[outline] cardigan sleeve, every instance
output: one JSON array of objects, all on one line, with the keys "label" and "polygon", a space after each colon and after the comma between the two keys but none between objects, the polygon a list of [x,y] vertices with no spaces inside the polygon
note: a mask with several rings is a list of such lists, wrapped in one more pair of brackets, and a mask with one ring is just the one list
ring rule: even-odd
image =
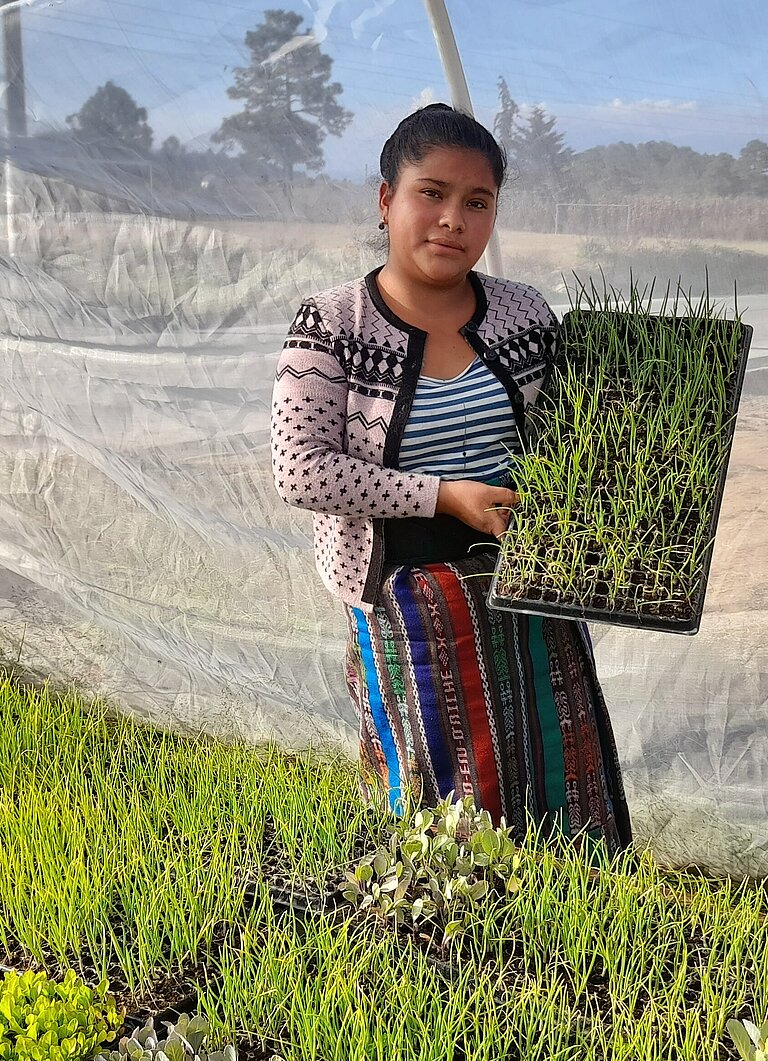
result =
[{"label": "cardigan sleeve", "polygon": [[290,329],[279,360],[273,394],[271,429],[272,466],[276,488],[282,499],[290,505],[340,516],[369,518],[434,517],[440,481],[439,477],[401,472],[359,459],[344,452],[348,384],[342,365],[334,353],[334,342],[314,301],[310,299],[302,304]]}]

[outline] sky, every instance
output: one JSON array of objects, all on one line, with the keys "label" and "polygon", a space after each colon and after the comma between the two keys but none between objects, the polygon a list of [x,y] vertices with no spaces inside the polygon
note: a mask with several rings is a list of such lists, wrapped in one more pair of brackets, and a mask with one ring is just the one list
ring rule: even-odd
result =
[{"label": "sky", "polygon": [[[334,61],[333,78],[344,86],[339,101],[356,115],[343,136],[325,141],[326,170],[330,176],[358,180],[376,171],[380,146],[403,115],[427,100],[451,101],[423,0],[214,0],[20,0],[29,128],[60,124],[110,78],[148,110],[156,146],[171,133],[191,147],[204,147],[224,116],[243,106],[226,95],[235,68],[248,63],[244,34],[258,25],[266,8],[284,6],[304,16],[303,32],[310,32]],[[703,152],[737,154],[750,139],[768,139],[768,0],[536,0],[446,0],[477,117],[491,127],[498,106],[497,79],[502,75],[522,112],[537,104],[555,118],[568,146],[577,151],[600,144],[665,140]]]}]

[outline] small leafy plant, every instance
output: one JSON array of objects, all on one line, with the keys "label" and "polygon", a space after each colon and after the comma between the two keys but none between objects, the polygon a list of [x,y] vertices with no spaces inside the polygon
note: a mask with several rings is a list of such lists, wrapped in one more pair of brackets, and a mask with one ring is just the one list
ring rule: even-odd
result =
[{"label": "small leafy plant", "polygon": [[408,817],[400,819],[393,825],[388,846],[365,858],[348,875],[343,895],[360,910],[368,910],[399,925],[409,920],[413,927],[424,921],[443,925],[443,945],[459,936],[467,926],[473,909],[494,891],[499,896],[513,894],[524,886],[519,872],[522,860],[512,836],[512,827],[494,827],[488,811],[476,809],[471,795],[455,801],[450,795],[433,809],[423,809]]},{"label": "small leafy plant", "polygon": [[124,1012],[118,1013],[114,998],[107,994],[107,982],[103,981],[95,990],[90,989],[78,978],[73,970],[68,970],[62,981],[51,980],[44,972],[7,972],[0,987],[0,1061],[81,1061],[90,1058],[104,1042],[112,1042],[124,1018]]},{"label": "small leafy plant", "polygon": [[755,1024],[746,1019],[741,1022],[732,1019],[728,1021],[726,1027],[743,1061],[768,1061],[768,1020],[758,1028]]},{"label": "small leafy plant", "polygon": [[153,1017],[149,1018],[143,1027],[136,1029],[132,1034],[121,1038],[115,1050],[102,1050],[100,1057],[109,1061],[236,1061],[236,1052],[234,1046],[228,1043],[222,1051],[208,1051],[206,1043],[210,1030],[209,1022],[201,1015],[182,1014],[176,1025],[164,1021],[167,1031],[163,1039],[155,1027]]}]

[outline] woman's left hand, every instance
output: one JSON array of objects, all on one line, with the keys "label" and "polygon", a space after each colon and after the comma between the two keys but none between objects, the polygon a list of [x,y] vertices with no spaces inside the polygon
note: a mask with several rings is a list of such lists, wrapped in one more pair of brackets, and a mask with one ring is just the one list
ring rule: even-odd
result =
[{"label": "woman's left hand", "polygon": [[443,480],[440,484],[436,513],[451,515],[484,534],[499,537],[506,531],[510,514],[508,510],[518,504],[519,498],[515,492],[506,488],[494,486],[471,480]]}]

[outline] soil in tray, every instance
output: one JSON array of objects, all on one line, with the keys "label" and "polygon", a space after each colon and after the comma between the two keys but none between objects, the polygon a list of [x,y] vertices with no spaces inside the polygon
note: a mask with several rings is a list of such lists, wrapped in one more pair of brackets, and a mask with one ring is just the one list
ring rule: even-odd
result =
[{"label": "soil in tray", "polygon": [[241,1036],[236,1041],[236,1046],[238,1061],[270,1061],[276,1056],[280,1056],[278,1044],[266,1045],[262,1042],[257,1043],[249,1041]]},{"label": "soil in tray", "polygon": [[519,586],[497,582],[495,592],[496,598],[555,605],[562,607],[607,612],[631,612],[640,616],[649,616],[675,620],[683,624],[691,621],[695,615],[693,605],[680,597],[675,601],[675,591],[663,586],[656,589],[643,573],[635,572],[630,577],[628,582],[611,595],[607,582],[591,578],[591,595],[579,597],[572,593],[547,585],[528,582]]},{"label": "soil in tray", "polygon": [[498,584],[496,592],[496,599],[507,599],[535,605],[539,603],[568,608],[593,612],[604,612],[607,617],[615,613],[624,612],[643,617],[656,617],[664,619],[677,620],[682,624],[692,621],[693,611],[688,603],[639,599],[632,593],[619,594],[611,601],[607,595],[597,595],[584,599],[579,599],[574,596],[554,590],[542,589],[535,586],[528,586],[521,592]]}]

